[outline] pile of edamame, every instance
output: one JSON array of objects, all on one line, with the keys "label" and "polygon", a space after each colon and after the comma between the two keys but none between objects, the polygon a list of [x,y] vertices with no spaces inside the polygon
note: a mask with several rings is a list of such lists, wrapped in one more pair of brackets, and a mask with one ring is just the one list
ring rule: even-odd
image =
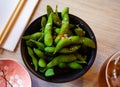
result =
[{"label": "pile of edamame", "polygon": [[53,76],[56,75],[55,70],[55,68],[64,69],[62,68],[79,69],[83,69],[83,65],[87,64],[87,55],[84,53],[86,52],[88,48],[94,49],[95,48],[95,44],[93,40],[92,40],[86,36],[86,32],[77,24],[74,24],[70,23],[69,14],[69,8],[67,7],[64,8],[61,13],[58,13],[58,10],[57,5],[54,12],[53,8],[49,5],[47,5],[47,16],[42,16],[42,18],[40,24],[40,31],[36,32],[32,34],[23,36],[22,39],[25,40],[28,52],[28,54],[30,57],[32,61],[32,63],[31,63],[34,67],[35,71],[42,73],[47,77]]}]

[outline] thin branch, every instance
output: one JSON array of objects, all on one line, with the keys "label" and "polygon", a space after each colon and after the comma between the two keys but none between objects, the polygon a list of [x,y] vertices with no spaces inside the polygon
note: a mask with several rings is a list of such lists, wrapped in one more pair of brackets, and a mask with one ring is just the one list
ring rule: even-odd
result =
[{"label": "thin branch", "polygon": [[3,74],[3,78],[5,81],[6,87],[7,87],[7,81],[8,83],[11,87],[13,87],[11,83],[7,80],[6,76],[3,70],[2,69]]}]

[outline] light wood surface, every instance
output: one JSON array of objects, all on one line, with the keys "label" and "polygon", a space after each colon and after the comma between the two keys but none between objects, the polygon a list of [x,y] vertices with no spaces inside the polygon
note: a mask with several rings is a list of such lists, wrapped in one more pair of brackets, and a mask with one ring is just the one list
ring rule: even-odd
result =
[{"label": "light wood surface", "polygon": [[[41,0],[34,13],[31,19],[30,23],[38,17],[46,13],[46,5],[48,4],[55,8],[56,5],[58,5],[58,10],[60,11],[66,6],[70,8],[70,13],[75,15],[79,17],[85,21],[92,29],[95,34],[97,41],[98,48],[97,53],[96,59],[95,59],[94,63],[88,72],[80,78],[76,80],[70,82],[64,83],[52,83],[46,82],[42,80],[37,78],[32,74],[30,73],[32,79],[33,85],[33,87],[98,87],[98,77],[100,68],[106,59],[114,53],[120,50],[120,0]],[[5,58],[5,57],[9,58],[13,58],[19,61],[24,66],[20,52],[20,43],[19,43],[15,51],[16,52],[2,51],[1,50],[0,58]]]}]

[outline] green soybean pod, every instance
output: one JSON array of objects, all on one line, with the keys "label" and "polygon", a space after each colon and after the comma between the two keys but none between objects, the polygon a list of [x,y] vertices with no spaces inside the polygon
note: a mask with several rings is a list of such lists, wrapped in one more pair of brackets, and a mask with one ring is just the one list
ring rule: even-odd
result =
[{"label": "green soybean pod", "polygon": [[56,4],[55,13],[58,17],[59,16],[58,13],[58,6]]},{"label": "green soybean pod", "polygon": [[68,14],[69,13],[69,9],[70,8],[66,7],[62,10],[61,17],[63,18],[66,13]]},{"label": "green soybean pod", "polygon": [[47,5],[47,14],[48,18],[50,14],[52,12],[54,12],[51,6],[49,5]]},{"label": "green soybean pod", "polygon": [[71,36],[67,38],[60,39],[56,46],[54,53],[55,54],[57,52],[62,48],[66,46],[68,46],[72,44],[76,44],[74,45],[79,44],[81,44],[83,40],[83,38],[81,38],[78,36]]},{"label": "green soybean pod", "polygon": [[82,28],[78,27],[79,28],[75,28],[74,30],[76,34],[77,35],[81,37],[85,36],[85,32]]},{"label": "green soybean pod", "polygon": [[95,48],[95,44],[93,40],[89,38],[85,37],[83,37],[83,44],[88,47]]},{"label": "green soybean pod", "polygon": [[68,65],[64,62],[62,62],[58,64],[58,67],[61,68],[66,68],[67,66]]},{"label": "green soybean pod", "polygon": [[30,39],[30,41],[34,43],[38,48],[39,49],[44,50],[44,46],[45,47],[43,43],[41,42]]},{"label": "green soybean pod", "polygon": [[46,33],[44,38],[44,42],[46,46],[52,46],[53,44],[53,38],[51,33],[49,32],[50,33]]},{"label": "green soybean pod", "polygon": [[[57,52],[59,53],[73,53],[78,50],[81,46],[79,45],[73,45],[73,46],[62,48]],[[55,51],[55,47],[45,47],[45,52],[53,53]]]},{"label": "green soybean pod", "polygon": [[36,40],[37,40],[42,36],[42,32],[37,32],[35,33],[34,33],[30,35],[23,36],[22,39],[27,40],[31,39]]},{"label": "green soybean pod", "polygon": [[53,15],[53,18],[54,20],[57,20],[53,22],[58,26],[61,26],[62,22],[58,14],[58,6],[56,4],[55,15],[56,15],[55,19]]},{"label": "green soybean pod", "polygon": [[61,21],[61,20],[58,15],[54,13],[53,16],[53,21],[56,26],[60,26],[62,22]]},{"label": "green soybean pod", "polygon": [[41,20],[41,27],[44,28],[47,22],[47,20],[45,16],[43,16]]},{"label": "green soybean pod", "polygon": [[52,26],[53,22],[51,21],[53,21],[52,17],[53,13],[51,13],[48,18],[47,24],[46,24],[44,32],[44,42],[46,46],[52,46],[53,42],[52,31]]},{"label": "green soybean pod", "polygon": [[45,71],[45,76],[48,77],[55,75],[54,69],[52,68],[50,68]]},{"label": "green soybean pod", "polygon": [[68,65],[70,68],[75,69],[82,69],[83,68],[82,65],[81,65],[78,63],[74,61],[72,63],[71,61]]},{"label": "green soybean pod", "polygon": [[64,39],[60,39],[60,40],[57,44],[55,48],[54,54],[60,50],[62,48],[71,44],[71,40],[67,38],[62,38]]},{"label": "green soybean pod", "polygon": [[78,60],[82,61],[86,61],[87,57],[85,54],[84,56],[82,55],[78,52],[76,52],[75,55],[76,56]]},{"label": "green soybean pod", "polygon": [[38,62],[39,67],[46,67],[47,64],[45,60],[46,59],[40,58]]},{"label": "green soybean pod", "polygon": [[54,41],[56,45],[60,40],[61,38],[61,34],[58,34]]},{"label": "green soybean pod", "polygon": [[81,38],[78,36],[70,36],[69,39],[71,40],[71,44],[81,44],[83,42],[83,38]]},{"label": "green soybean pod", "polygon": [[45,47],[44,50],[46,52],[53,53],[55,49],[55,47]]},{"label": "green soybean pod", "polygon": [[59,53],[73,53],[77,51],[81,46],[82,45],[74,45],[69,47],[63,48],[60,49],[62,50],[59,50]]},{"label": "green soybean pod", "polygon": [[38,61],[34,54],[32,49],[29,47],[27,47],[28,51],[28,53],[32,59],[32,62],[35,68],[35,71],[39,70],[38,69]]},{"label": "green soybean pod", "polygon": [[29,40],[31,39],[27,40],[26,41],[26,45],[30,47],[33,47],[35,44],[34,43]]},{"label": "green soybean pod", "polygon": [[44,58],[44,53],[40,50],[36,48],[34,48],[33,51],[39,58]]},{"label": "green soybean pod", "polygon": [[54,54],[60,50],[62,48],[66,46],[68,46],[72,44],[73,45],[81,44],[83,42],[83,38],[81,38],[78,36],[71,36],[67,38],[60,39],[56,46],[54,53]]},{"label": "green soybean pod", "polygon": [[55,28],[55,33],[59,34],[60,32],[60,28]]},{"label": "green soybean pod", "polygon": [[63,54],[65,55],[61,55],[54,57],[56,58],[52,58],[54,59],[48,63],[47,66],[49,68],[53,67],[57,65],[62,62],[70,62],[76,60],[76,58],[74,54],[69,54],[67,55]]},{"label": "green soybean pod", "polygon": [[68,33],[69,29],[69,16],[66,12],[66,15],[65,13],[62,20],[62,24],[61,27],[60,34],[64,34]]}]

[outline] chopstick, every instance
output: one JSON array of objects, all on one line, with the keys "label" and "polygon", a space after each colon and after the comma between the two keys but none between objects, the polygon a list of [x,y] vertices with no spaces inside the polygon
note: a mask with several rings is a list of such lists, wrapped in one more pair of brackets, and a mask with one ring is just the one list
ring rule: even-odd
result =
[{"label": "chopstick", "polygon": [[18,1],[17,5],[12,14],[10,17],[10,19],[9,19],[7,24],[6,25],[0,36],[0,47],[1,47],[5,40],[6,37],[7,39],[7,34],[9,34],[12,29],[12,28],[14,25],[17,19],[17,18],[19,15],[23,7],[27,0],[19,0],[19,3]]}]

